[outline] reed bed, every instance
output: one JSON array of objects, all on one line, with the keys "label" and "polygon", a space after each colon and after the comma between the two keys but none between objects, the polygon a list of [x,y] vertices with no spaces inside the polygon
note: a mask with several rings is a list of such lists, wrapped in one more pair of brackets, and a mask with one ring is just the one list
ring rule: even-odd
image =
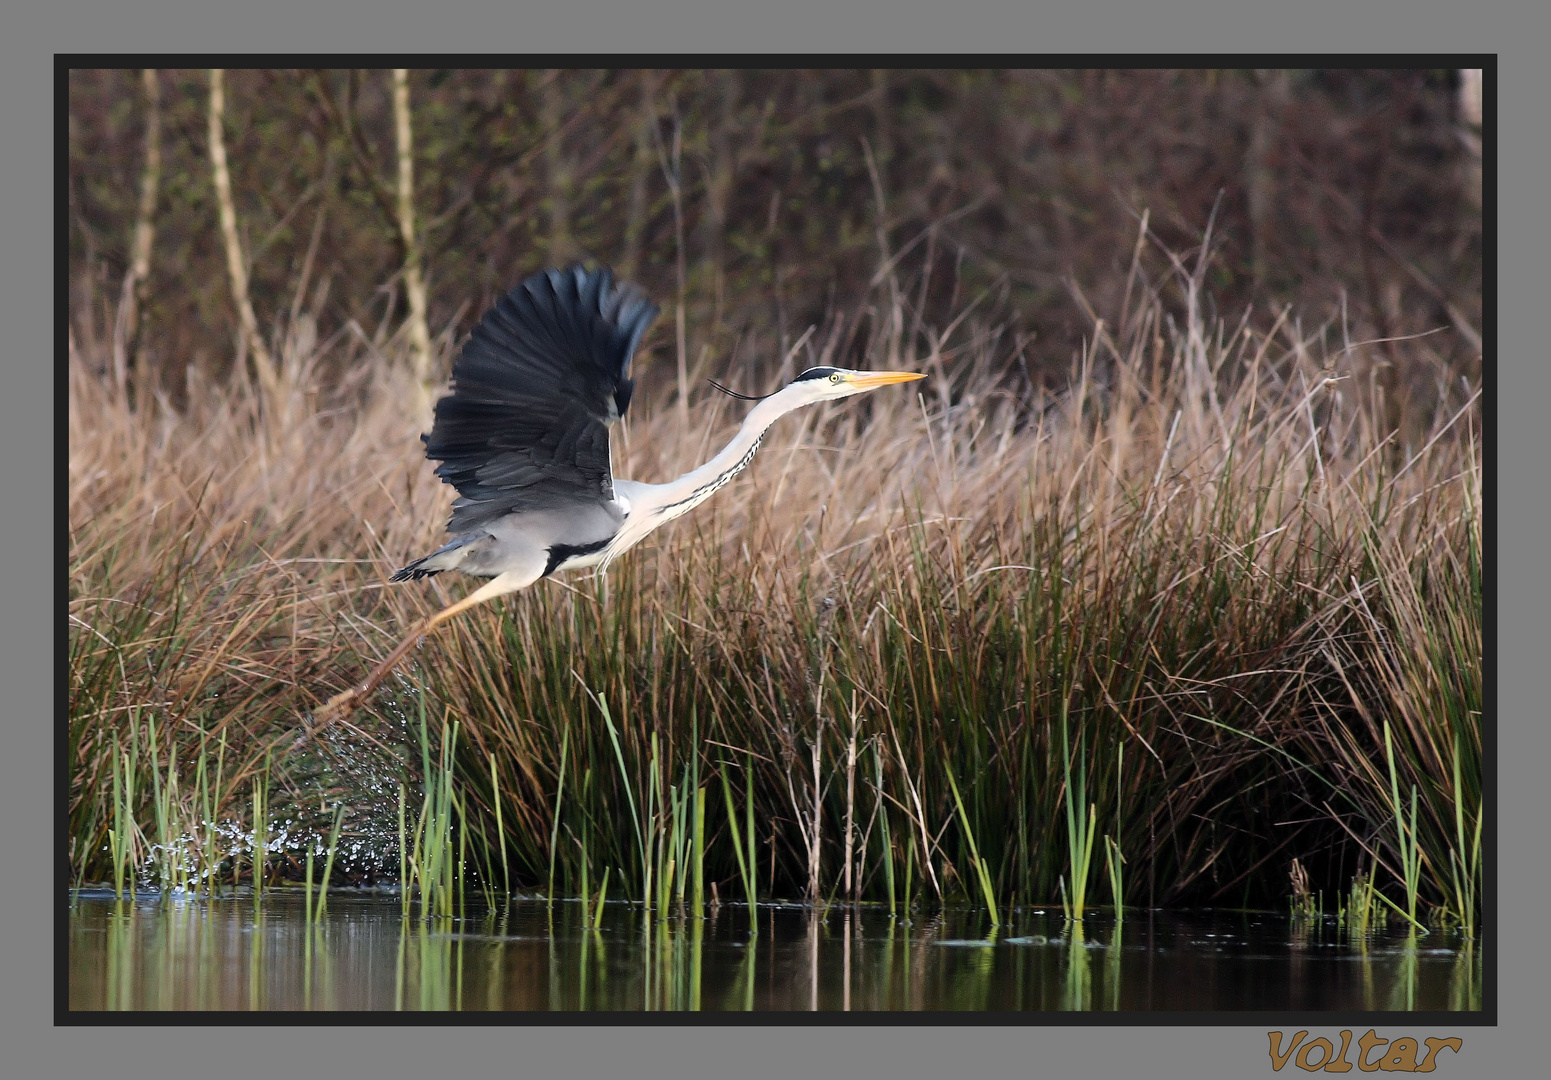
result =
[{"label": "reed bed", "polygon": [[[130,404],[75,356],[70,363],[69,815],[71,865],[78,880],[114,880],[174,863],[198,881],[282,875],[299,838],[339,838],[341,873],[417,876],[429,906],[446,915],[453,862],[484,888],[645,902],[663,915],[737,901],[970,903],[998,911],[1066,902],[1077,919],[1105,880],[1113,905],[1283,903],[1294,857],[1335,897],[1359,874],[1404,914],[1476,926],[1481,888],[1481,491],[1479,389],[1440,372],[1438,414],[1424,431],[1386,429],[1370,346],[1342,342],[1339,323],[1305,328],[1291,311],[1263,326],[1208,320],[1199,267],[1135,274],[1123,309],[1094,322],[1067,379],[1054,389],[1033,383],[994,328],[967,316],[943,332],[913,324],[903,288],[880,289],[875,307],[819,327],[786,358],[783,373],[822,362],[928,371],[919,395],[881,393],[784,419],[740,481],[615,564],[607,576],[552,581],[469,613],[422,645],[367,712],[311,741],[297,739],[301,716],[363,673],[411,622],[463,594],[460,580],[389,587],[388,573],[436,544],[450,498],[417,451],[426,418],[395,339],[281,334],[282,396],[190,381],[185,411],[148,392]],[[680,424],[669,346],[638,359],[641,393],[616,438],[617,474],[649,480],[674,475],[715,451],[742,413],[707,393]],[[424,792],[419,826],[404,822],[404,790]],[[400,849],[435,834],[439,862]],[[318,794],[348,806],[339,824]]]}]

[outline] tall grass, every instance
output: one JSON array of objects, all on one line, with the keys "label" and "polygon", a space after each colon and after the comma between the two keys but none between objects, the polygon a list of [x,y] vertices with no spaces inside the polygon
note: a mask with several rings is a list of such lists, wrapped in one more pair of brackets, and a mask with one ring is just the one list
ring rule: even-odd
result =
[{"label": "tall grass", "polygon": [[[336,788],[377,807],[376,851],[416,879],[445,886],[464,858],[426,843],[471,845],[482,876],[585,897],[601,876],[630,901],[698,910],[705,882],[742,883],[745,896],[826,898],[854,873],[851,896],[887,902],[968,902],[996,910],[1056,901],[1081,847],[1085,889],[1096,822],[1115,822],[1103,849],[1115,905],[1283,898],[1287,860],[1299,856],[1333,890],[1352,878],[1351,852],[1379,868],[1379,886],[1407,903],[1401,835],[1415,840],[1414,890],[1423,908],[1473,926],[1480,892],[1481,626],[1478,390],[1443,380],[1444,408],[1425,439],[1405,446],[1384,426],[1368,349],[1284,313],[1262,329],[1207,320],[1200,275],[1177,264],[1154,281],[1140,264],[1113,320],[1095,318],[1066,385],[1052,391],[1029,382],[997,328],[967,317],[944,334],[912,322],[907,289],[879,290],[878,307],[816,328],[806,361],[928,371],[920,395],[882,393],[792,416],[774,428],[747,476],[598,576],[552,581],[467,614],[420,648],[364,715],[313,740],[297,739],[299,718],[386,652],[402,628],[463,592],[461,581],[387,587],[390,570],[436,544],[449,497],[416,451],[423,423],[396,343],[359,335],[283,355],[289,405],[280,410],[237,387],[192,384],[184,413],[154,399],[128,406],[80,360],[70,363],[70,832],[77,875],[102,880],[148,864],[138,829],[156,813],[242,825],[255,791],[270,791],[274,816]],[[640,395],[616,436],[619,475],[661,480],[709,454],[740,415],[723,398],[700,397],[684,430],[664,360],[640,358]],[[224,777],[208,795],[176,774],[220,745]],[[344,352],[352,383],[323,388],[310,376],[324,350]],[[391,828],[400,784],[423,785],[420,822]],[[132,752],[138,716],[158,715],[156,753]],[[1391,788],[1417,794],[1400,831]],[[742,814],[722,763],[742,763]],[[1393,786],[1382,732],[1392,730]]]},{"label": "tall grass", "polygon": [[[1087,775],[1086,732],[1079,739],[1075,784],[1073,779],[1071,750],[1068,732],[1068,710],[1064,699],[1060,711],[1063,794],[1067,831],[1069,876],[1062,879],[1063,906],[1068,920],[1082,923],[1086,909],[1086,895],[1090,877],[1094,838],[1096,833],[1096,806],[1087,800]],[[1069,879],[1070,889],[1065,886]]]},{"label": "tall grass", "polygon": [[[719,762],[719,768],[726,810],[727,831],[732,844],[751,919],[751,928],[757,933],[757,923],[753,922],[757,906],[757,869],[754,820],[753,769],[751,761],[745,772],[748,784],[744,801],[744,812],[741,837],[739,821],[727,777],[725,762]],[[892,906],[892,889],[889,899]]]}]

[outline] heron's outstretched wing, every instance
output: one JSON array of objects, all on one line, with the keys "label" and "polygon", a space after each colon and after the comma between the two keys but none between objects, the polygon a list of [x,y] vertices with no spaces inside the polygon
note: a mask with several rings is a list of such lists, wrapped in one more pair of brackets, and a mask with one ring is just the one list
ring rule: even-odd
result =
[{"label": "heron's outstretched wing", "polygon": [[451,393],[437,402],[432,432],[424,438],[428,458],[442,462],[435,472],[459,492],[448,528],[455,534],[477,529],[513,511],[548,510],[610,502],[614,496],[609,454],[609,426],[627,411],[633,385],[627,374],[633,352],[658,310],[633,286],[615,283],[610,270],[577,267],[534,274],[509,292],[482,318],[453,366]]}]

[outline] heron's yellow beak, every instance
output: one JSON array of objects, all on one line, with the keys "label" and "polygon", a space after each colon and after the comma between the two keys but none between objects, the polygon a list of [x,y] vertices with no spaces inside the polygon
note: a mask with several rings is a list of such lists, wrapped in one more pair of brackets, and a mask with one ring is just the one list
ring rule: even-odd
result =
[{"label": "heron's yellow beak", "polygon": [[888,371],[853,374],[848,381],[853,387],[863,390],[868,390],[887,385],[923,379],[926,375],[919,373]]}]

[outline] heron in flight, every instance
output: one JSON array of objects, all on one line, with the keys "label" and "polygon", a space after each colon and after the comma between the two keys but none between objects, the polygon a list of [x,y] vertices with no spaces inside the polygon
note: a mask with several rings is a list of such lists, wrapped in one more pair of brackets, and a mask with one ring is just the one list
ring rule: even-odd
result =
[{"label": "heron in flight", "polygon": [[865,372],[825,366],[807,369],[778,391],[757,401],[730,442],[706,464],[662,485],[613,478],[610,461],[610,428],[627,412],[634,386],[628,372],[632,355],[658,310],[636,287],[615,281],[609,269],[573,268],[536,273],[511,290],[481,319],[453,366],[451,393],[437,401],[432,431],[422,438],[428,459],[441,462],[435,473],[459,492],[447,528],[452,540],[396,571],[390,581],[416,580],[453,569],[491,580],[423,621],[361,683],[327,701],[307,727],[314,729],[357,708],[420,638],[462,611],[560,572],[607,566],[652,531],[702,503],[750,463],[767,429],[780,417],[801,407],[925,377],[910,372]]}]

